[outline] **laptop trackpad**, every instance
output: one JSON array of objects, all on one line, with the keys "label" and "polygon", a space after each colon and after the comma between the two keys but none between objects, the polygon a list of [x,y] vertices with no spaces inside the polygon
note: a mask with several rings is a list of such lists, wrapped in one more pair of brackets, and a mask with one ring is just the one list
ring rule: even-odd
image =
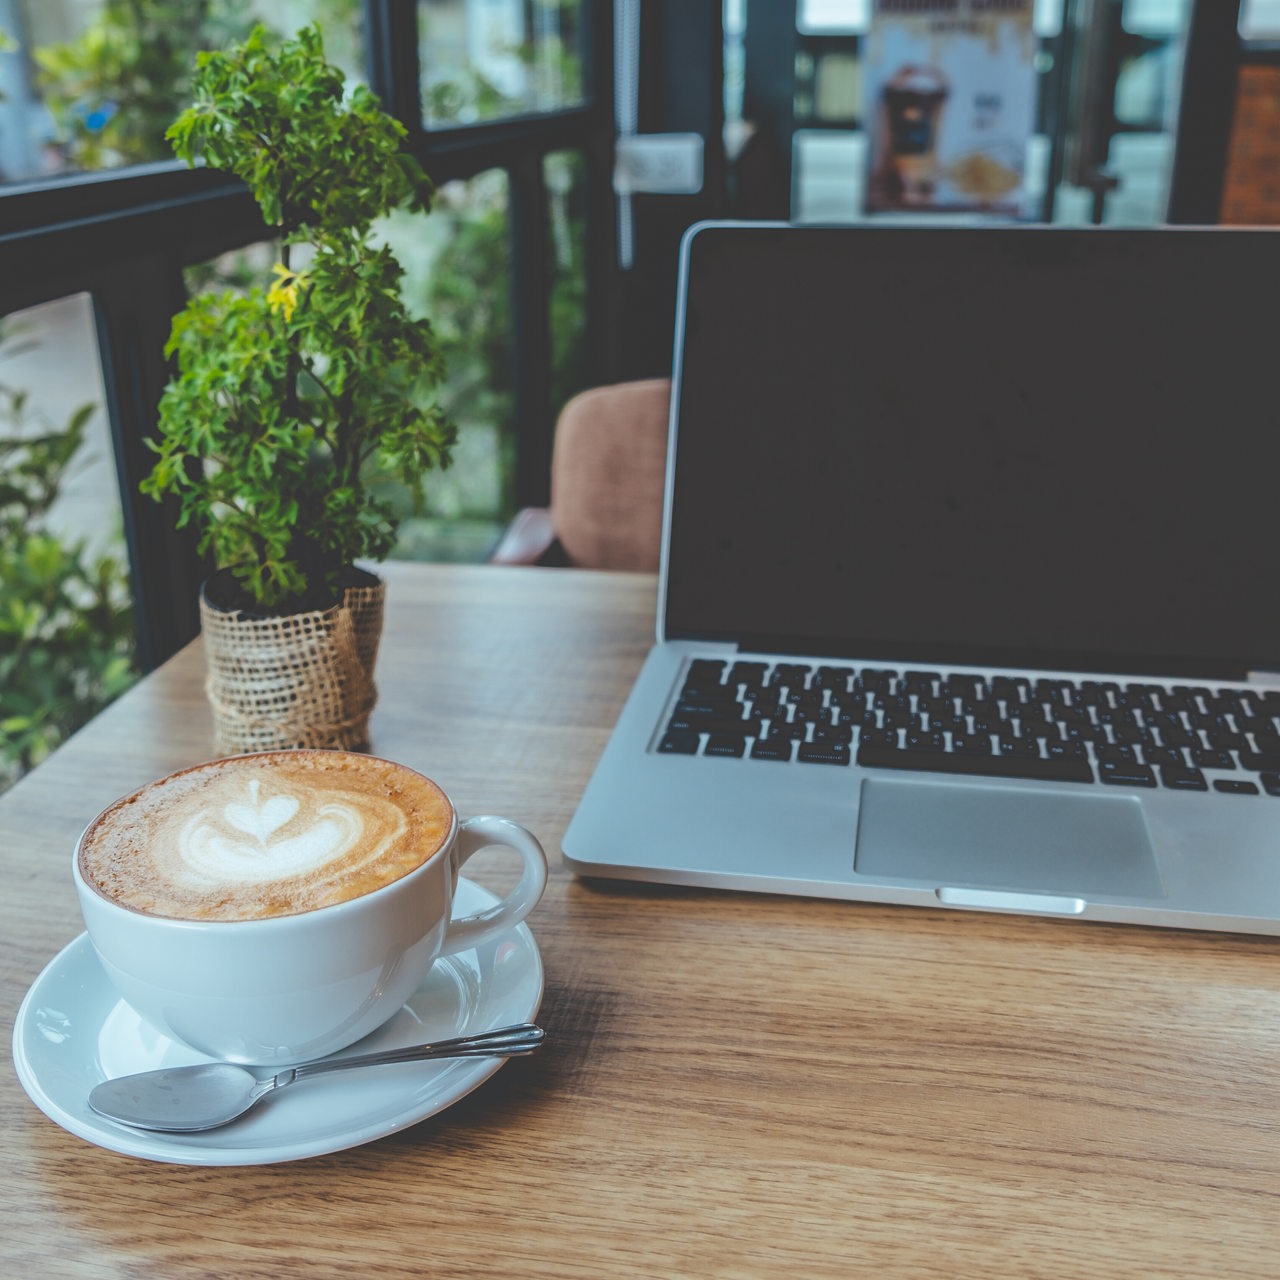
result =
[{"label": "laptop trackpad", "polygon": [[935,887],[963,886],[1080,896],[1164,897],[1164,892],[1140,803],[1136,797],[999,787],[977,784],[870,778],[862,780],[854,870],[862,875],[925,880]]}]

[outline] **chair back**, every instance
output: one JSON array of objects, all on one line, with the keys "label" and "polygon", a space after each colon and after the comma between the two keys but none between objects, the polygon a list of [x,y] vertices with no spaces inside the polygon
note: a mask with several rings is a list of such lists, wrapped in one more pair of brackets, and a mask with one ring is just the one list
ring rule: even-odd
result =
[{"label": "chair back", "polygon": [[557,421],[551,476],[551,523],[570,563],[580,567],[655,572],[659,564],[671,384],[669,379],[651,379],[595,388],[579,393],[565,405]]}]

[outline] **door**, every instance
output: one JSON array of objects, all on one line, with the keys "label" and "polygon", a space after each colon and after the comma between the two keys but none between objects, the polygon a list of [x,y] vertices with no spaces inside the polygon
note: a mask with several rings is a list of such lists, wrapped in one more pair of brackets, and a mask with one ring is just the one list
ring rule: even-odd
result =
[{"label": "door", "polygon": [[679,246],[685,227],[701,219],[725,216],[723,26],[720,5],[674,0],[613,0],[613,91],[616,132],[613,180],[614,223],[609,287],[600,291],[598,308],[606,322],[609,339],[601,382],[669,375]]}]

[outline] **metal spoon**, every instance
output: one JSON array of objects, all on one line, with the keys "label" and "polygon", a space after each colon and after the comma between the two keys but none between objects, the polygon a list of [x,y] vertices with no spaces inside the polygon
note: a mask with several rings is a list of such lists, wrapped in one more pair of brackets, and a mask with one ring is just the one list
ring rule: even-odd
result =
[{"label": "metal spoon", "polygon": [[239,1117],[268,1095],[299,1080],[319,1074],[370,1066],[444,1058],[521,1056],[533,1053],[542,1043],[545,1033],[539,1026],[526,1023],[472,1035],[345,1058],[330,1058],[289,1067],[262,1080],[248,1068],[230,1063],[211,1063],[162,1069],[115,1078],[93,1087],[87,1100],[95,1112],[131,1127],[168,1132],[195,1132],[219,1127]]}]

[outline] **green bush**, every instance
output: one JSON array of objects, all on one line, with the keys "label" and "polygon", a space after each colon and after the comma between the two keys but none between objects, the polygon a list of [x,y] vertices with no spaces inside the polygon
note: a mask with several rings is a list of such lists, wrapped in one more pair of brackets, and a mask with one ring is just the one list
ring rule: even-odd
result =
[{"label": "green bush", "polygon": [[53,428],[28,406],[28,393],[0,383],[0,594],[0,789],[44,759],[54,748],[135,680],[133,616],[126,573],[120,561],[108,555],[90,556],[85,540],[67,541],[50,529],[47,517],[69,467],[84,443],[85,426],[95,406],[82,406],[62,428]]}]

